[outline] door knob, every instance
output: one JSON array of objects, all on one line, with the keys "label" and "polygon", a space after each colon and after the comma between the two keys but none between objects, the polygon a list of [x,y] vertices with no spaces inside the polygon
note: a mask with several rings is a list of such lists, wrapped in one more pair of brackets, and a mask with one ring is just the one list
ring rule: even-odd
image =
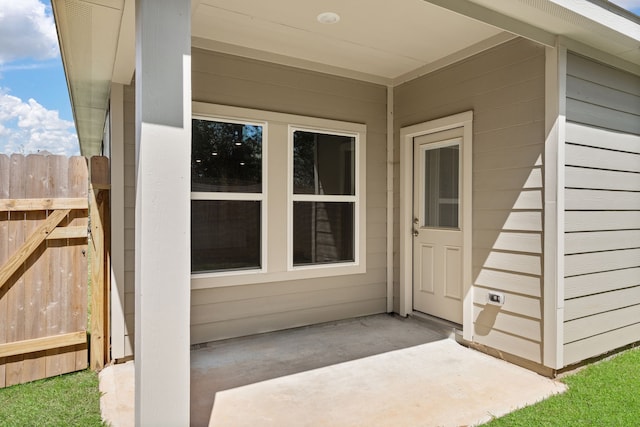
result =
[{"label": "door knob", "polygon": [[414,237],[417,237],[419,234],[419,230],[417,229],[413,229],[413,232],[412,233]]},{"label": "door knob", "polygon": [[420,223],[419,222],[419,220],[417,217],[413,219],[413,223],[416,224]]}]

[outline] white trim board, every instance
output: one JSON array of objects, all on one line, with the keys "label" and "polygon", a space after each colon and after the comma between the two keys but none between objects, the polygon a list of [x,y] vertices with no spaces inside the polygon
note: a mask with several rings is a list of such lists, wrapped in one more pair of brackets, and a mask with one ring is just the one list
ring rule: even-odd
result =
[{"label": "white trim board", "polygon": [[[463,158],[463,189],[472,189],[472,134],[473,110],[462,113],[402,128],[400,132],[400,303],[400,315],[405,316],[413,312],[413,246],[412,233],[413,191],[413,141],[415,137],[461,127],[463,128],[462,154]],[[462,204],[467,207],[463,211],[461,224],[464,231],[463,250],[463,263],[465,267],[463,273],[463,338],[468,341],[473,341],[473,307],[472,264],[472,214],[473,210],[472,201],[472,191],[463,191],[462,198]]]},{"label": "white trim board", "polygon": [[546,140],[545,144],[544,179],[545,196],[544,203],[544,221],[543,262],[544,266],[543,315],[543,364],[554,369],[563,368],[564,268],[564,154],[566,111],[566,63],[567,49],[559,45],[555,48],[546,47],[545,84],[545,132]]}]

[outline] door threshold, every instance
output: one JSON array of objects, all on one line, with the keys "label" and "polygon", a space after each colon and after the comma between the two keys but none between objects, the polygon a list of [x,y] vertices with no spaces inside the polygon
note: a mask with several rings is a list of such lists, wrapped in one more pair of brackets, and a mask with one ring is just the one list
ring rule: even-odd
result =
[{"label": "door threshold", "polygon": [[425,313],[419,312],[414,310],[408,314],[411,317],[428,323],[439,328],[450,331],[449,338],[453,338],[462,337],[462,325],[434,316]]}]

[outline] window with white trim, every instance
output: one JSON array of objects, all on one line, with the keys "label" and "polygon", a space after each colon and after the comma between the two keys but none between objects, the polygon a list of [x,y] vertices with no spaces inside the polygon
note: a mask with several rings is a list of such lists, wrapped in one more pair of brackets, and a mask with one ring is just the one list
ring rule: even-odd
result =
[{"label": "window with white trim", "polygon": [[263,124],[221,121],[197,117],[192,120],[191,201],[191,255],[192,272],[211,272],[262,268],[262,237],[263,169],[262,165],[263,135]]},{"label": "window with white trim", "polygon": [[356,182],[356,157],[357,135],[332,132],[292,128],[290,133],[293,164],[292,169],[293,192],[291,196],[291,218],[292,250],[291,263],[293,267],[355,261],[355,235],[357,207]]},{"label": "window with white trim", "polygon": [[362,273],[366,272],[365,157],[366,126],[361,124],[194,102],[191,193],[192,241],[192,290],[216,287]]}]

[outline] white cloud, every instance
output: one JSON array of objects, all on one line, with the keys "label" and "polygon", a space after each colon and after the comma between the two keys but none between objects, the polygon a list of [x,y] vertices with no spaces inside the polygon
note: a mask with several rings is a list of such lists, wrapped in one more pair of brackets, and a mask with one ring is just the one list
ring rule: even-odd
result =
[{"label": "white cloud", "polygon": [[22,153],[26,154],[47,151],[53,154],[60,154],[69,156],[79,154],[79,145],[73,122],[61,119],[58,112],[54,110],[48,110],[33,99],[23,102],[20,98],[10,95],[0,87],[0,147],[4,147],[3,151],[7,154],[14,153]]},{"label": "white cloud", "polygon": [[50,9],[38,0],[0,0],[0,64],[21,59],[30,58],[39,60],[53,58],[58,55],[58,44],[55,26]]}]

